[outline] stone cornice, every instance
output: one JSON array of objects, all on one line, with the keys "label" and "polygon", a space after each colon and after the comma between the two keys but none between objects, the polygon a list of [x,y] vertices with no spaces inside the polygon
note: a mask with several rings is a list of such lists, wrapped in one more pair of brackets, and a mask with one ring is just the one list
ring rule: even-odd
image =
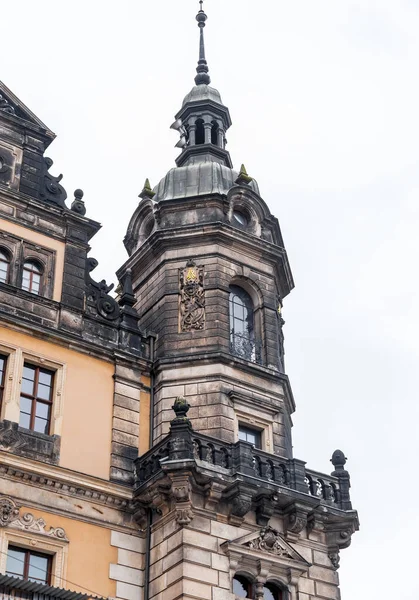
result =
[{"label": "stone cornice", "polygon": [[0,478],[23,482],[27,484],[53,492],[87,500],[97,504],[106,505],[121,510],[128,510],[132,497],[131,488],[123,486],[85,474],[23,458],[0,451]]},{"label": "stone cornice", "polygon": [[[102,344],[96,344],[89,342],[70,332],[48,327],[46,324],[40,326],[32,321],[25,322],[20,319],[18,323],[16,318],[0,310],[1,318],[1,324],[11,329],[34,337],[38,337],[44,340],[50,338],[51,343],[65,347],[71,350],[113,362],[116,355],[125,361],[129,364],[135,363],[138,369],[148,371],[151,367],[151,361],[145,358],[123,353],[122,349],[108,349]],[[60,304],[50,300],[49,302],[59,307]]]}]

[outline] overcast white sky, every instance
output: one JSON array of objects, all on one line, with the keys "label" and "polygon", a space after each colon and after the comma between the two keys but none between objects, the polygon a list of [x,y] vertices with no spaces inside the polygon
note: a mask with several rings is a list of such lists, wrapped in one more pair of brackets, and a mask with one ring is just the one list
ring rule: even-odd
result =
[{"label": "overcast white sky", "polygon": [[[295,454],[312,468],[329,472],[331,452],[338,447],[345,451],[352,478],[352,498],[361,520],[361,531],[354,536],[351,548],[341,553],[342,600],[418,599],[416,547],[418,529],[417,504],[419,317],[418,235],[419,219],[419,86],[417,73],[419,54],[419,5],[417,0],[302,0],[293,3],[288,0],[207,0],[207,54],[213,83],[230,109],[234,125],[228,134],[229,148],[236,167],[244,161],[249,173],[258,180],[262,195],[280,221],[297,287],[285,303],[287,368],[297,403],[294,432]],[[96,275],[109,279],[126,257],[122,239],[146,177],[155,185],[174,164],[176,136],[169,128],[185,94],[192,86],[197,57],[198,29],[194,20],[198,4],[193,0],[84,0],[2,1],[2,55],[0,77],[58,136],[47,154],[54,160],[53,173],[63,172],[70,203],[74,188],[83,188],[89,216],[104,223],[93,243],[92,253],[100,262]]]}]

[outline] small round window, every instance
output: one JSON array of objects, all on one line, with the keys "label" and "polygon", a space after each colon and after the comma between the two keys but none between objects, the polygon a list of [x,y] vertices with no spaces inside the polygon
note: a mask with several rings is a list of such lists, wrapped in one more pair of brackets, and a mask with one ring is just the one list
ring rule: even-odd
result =
[{"label": "small round window", "polygon": [[240,211],[234,210],[233,213],[233,224],[236,226],[243,228],[247,226],[249,221],[249,220],[246,214]]}]

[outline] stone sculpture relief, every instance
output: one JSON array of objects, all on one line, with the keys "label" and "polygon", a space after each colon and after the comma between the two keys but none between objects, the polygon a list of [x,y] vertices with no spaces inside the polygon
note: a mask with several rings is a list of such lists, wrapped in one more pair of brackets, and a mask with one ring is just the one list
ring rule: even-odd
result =
[{"label": "stone sculpture relief", "polygon": [[187,263],[186,268],[180,270],[180,331],[185,332],[204,329],[205,325],[205,294],[203,282],[204,278],[204,271],[203,267],[197,267],[195,261],[191,260]]}]

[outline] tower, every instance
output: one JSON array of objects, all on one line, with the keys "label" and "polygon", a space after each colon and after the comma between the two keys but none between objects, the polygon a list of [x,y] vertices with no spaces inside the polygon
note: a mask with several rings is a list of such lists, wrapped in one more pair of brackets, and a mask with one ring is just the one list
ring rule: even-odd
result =
[{"label": "tower", "polygon": [[180,135],[177,163],[153,189],[147,179],[124,240],[129,257],[117,274],[117,287],[95,279],[96,260],[89,255],[90,241],[101,225],[87,215],[83,192],[76,189],[72,203],[46,152],[56,135],[0,81],[0,594],[4,600],[89,600],[175,600],[179,599],[232,600],[240,596],[260,600],[339,600],[338,573],[340,550],[347,547],[358,526],[357,512],[352,509],[344,453],[333,452],[331,476],[311,470],[293,454],[291,431],[295,404],[285,368],[282,305],[294,284],[279,224],[244,166],[235,171],[225,142],[231,123],[230,112],[211,83],[205,52],[204,31],[207,19],[201,0],[198,14],[199,56],[195,85],[185,98],[172,126]]},{"label": "tower", "polygon": [[315,598],[339,598],[338,580],[339,550],[348,546],[359,521],[349,498],[349,480],[343,452],[334,451],[332,476],[308,470],[303,462],[293,456],[291,437],[292,417],[295,406],[289,379],[285,373],[282,304],[294,284],[279,224],[260,194],[258,185],[243,166],[236,172],[226,147],[226,132],[231,125],[230,112],[211,83],[205,54],[204,31],[207,19],[201,3],[197,18],[200,34],[199,58],[194,88],[185,97],[172,128],[179,131],[181,152],[172,168],[153,190],[147,181],[124,241],[130,257],[118,274],[122,279],[127,269],[131,272],[141,328],[156,333],[152,372],[151,450],[137,459],[134,492],[135,517],[147,539],[145,594],[146,599],[199,598],[234,600],[234,596],[283,600],[307,600]]}]

